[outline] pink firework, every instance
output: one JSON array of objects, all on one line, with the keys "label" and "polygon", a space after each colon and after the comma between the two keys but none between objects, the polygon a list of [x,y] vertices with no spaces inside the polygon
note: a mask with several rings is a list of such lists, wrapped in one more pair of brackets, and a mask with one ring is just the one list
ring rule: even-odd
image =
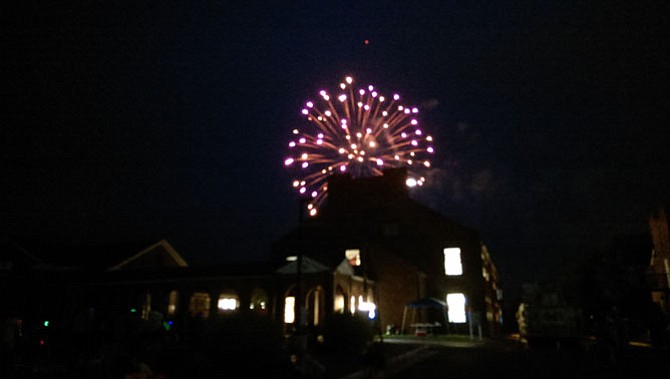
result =
[{"label": "pink firework", "polygon": [[434,152],[433,139],[419,127],[418,108],[402,105],[398,93],[388,97],[380,93],[371,85],[356,88],[353,77],[346,77],[335,92],[320,90],[316,100],[307,101],[301,112],[307,121],[304,129],[292,129],[293,137],[289,143],[289,154],[284,161],[284,165],[295,172],[296,176],[291,185],[302,195],[309,198],[307,206],[310,215],[314,216],[327,195],[327,177],[335,173],[348,173],[354,177],[382,175],[382,169],[404,166],[408,168],[407,186],[422,186],[426,180],[420,173],[431,166],[427,156]]}]

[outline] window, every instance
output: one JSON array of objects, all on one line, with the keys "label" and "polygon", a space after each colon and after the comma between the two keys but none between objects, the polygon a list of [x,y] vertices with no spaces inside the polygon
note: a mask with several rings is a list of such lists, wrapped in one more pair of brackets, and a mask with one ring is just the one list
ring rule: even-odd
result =
[{"label": "window", "polygon": [[358,249],[346,249],[345,252],[346,259],[349,261],[352,266],[360,266],[361,264],[360,250]]},{"label": "window", "polygon": [[267,309],[268,299],[268,295],[262,288],[257,288],[253,290],[251,295],[251,299],[249,307],[251,310],[264,311]]},{"label": "window", "polygon": [[467,319],[466,318],[466,312],[465,308],[466,300],[464,294],[460,293],[452,293],[447,295],[448,315],[449,322],[456,323],[465,323]]},{"label": "window", "polygon": [[340,286],[337,286],[336,291],[336,293],[334,299],[334,312],[342,314],[345,310],[345,300],[347,296],[346,296],[344,292]]},{"label": "window", "polygon": [[444,248],[444,267],[446,275],[451,276],[462,275],[461,251],[460,248],[454,247],[456,248]]},{"label": "window", "polygon": [[178,296],[178,292],[174,290],[169,293],[168,299],[167,314],[167,315],[172,317],[176,314],[177,308]]},{"label": "window", "polygon": [[201,317],[206,318],[209,316],[210,304],[210,298],[208,294],[200,292],[192,294],[190,301],[189,307],[189,311],[192,317]]},{"label": "window", "polygon": [[291,296],[289,296],[285,298],[284,310],[284,323],[290,324],[295,322],[295,297]]},{"label": "window", "polygon": [[226,293],[221,293],[218,299],[217,306],[220,312],[228,311],[232,311],[237,309],[239,305],[238,297],[234,294]]}]

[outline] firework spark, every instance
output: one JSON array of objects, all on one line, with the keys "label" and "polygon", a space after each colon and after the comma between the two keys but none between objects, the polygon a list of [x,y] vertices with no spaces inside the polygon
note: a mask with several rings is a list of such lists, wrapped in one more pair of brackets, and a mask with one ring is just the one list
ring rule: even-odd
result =
[{"label": "firework spark", "polygon": [[426,157],[434,152],[433,139],[419,127],[418,108],[403,105],[398,94],[386,97],[373,86],[356,87],[352,77],[346,77],[335,92],[320,90],[316,100],[307,101],[301,113],[307,121],[305,129],[294,129],[288,147],[290,152],[283,162],[286,167],[297,172],[292,185],[301,195],[309,198],[307,206],[310,215],[314,216],[327,194],[327,177],[335,173],[348,173],[355,177],[382,175],[384,169],[404,166],[408,168],[407,186],[422,186],[426,180],[419,172],[432,166]]}]

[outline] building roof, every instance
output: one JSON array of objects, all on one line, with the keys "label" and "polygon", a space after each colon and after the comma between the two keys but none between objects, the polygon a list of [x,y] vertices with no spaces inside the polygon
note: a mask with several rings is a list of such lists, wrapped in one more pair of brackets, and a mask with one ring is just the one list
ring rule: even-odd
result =
[{"label": "building roof", "polygon": [[[302,263],[300,266],[302,273],[309,273],[328,272],[333,271],[331,268],[315,260],[308,257],[301,257]],[[277,273],[284,274],[296,274],[298,269],[298,259],[292,261],[277,269]]]},{"label": "building roof", "polygon": [[[46,270],[75,270],[82,269],[98,271],[103,270],[117,270],[126,268],[135,268],[187,266],[186,262],[166,240],[122,243],[98,244],[71,244],[39,240],[26,237],[6,237],[4,241],[2,255],[11,255],[13,261],[21,260],[19,264],[28,266],[33,269]],[[23,259],[19,258],[22,253]]]}]

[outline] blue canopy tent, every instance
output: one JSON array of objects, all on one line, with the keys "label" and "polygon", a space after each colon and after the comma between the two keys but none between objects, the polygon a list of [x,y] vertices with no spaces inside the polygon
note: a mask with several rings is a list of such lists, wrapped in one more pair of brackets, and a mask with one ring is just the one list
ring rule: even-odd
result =
[{"label": "blue canopy tent", "polygon": [[430,297],[425,297],[406,304],[404,308],[402,324],[400,331],[404,331],[404,328],[406,320],[407,309],[409,308],[413,310],[412,321],[411,325],[421,325],[426,326],[432,324],[415,324],[414,321],[416,314],[416,309],[427,308],[440,309],[442,312],[443,319],[445,327],[449,328],[448,327],[447,309],[447,303],[439,299]]}]

